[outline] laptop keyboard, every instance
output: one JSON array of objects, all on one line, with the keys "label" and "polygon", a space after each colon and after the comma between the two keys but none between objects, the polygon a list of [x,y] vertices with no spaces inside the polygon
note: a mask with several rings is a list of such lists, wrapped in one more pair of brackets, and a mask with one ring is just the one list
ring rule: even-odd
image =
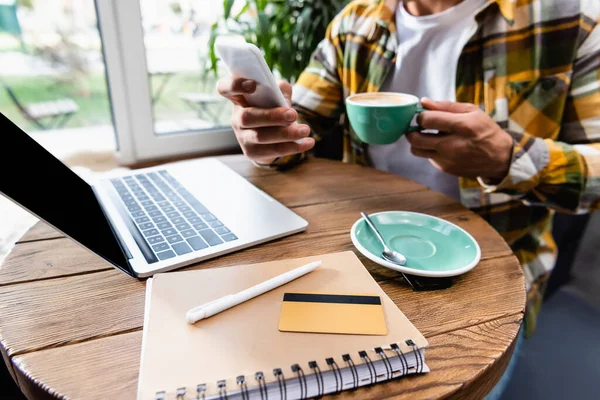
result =
[{"label": "laptop keyboard", "polygon": [[174,178],[165,169],[154,172],[138,174],[121,178],[112,178],[111,182],[141,233],[159,260],[163,260],[239,239],[227,227]]}]

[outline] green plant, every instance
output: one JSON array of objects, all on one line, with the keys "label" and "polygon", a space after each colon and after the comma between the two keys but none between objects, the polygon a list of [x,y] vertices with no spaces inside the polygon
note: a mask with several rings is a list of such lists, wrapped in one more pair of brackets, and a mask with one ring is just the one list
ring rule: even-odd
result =
[{"label": "green plant", "polygon": [[172,2],[171,4],[170,2],[170,7],[173,13],[178,14],[178,15],[182,13],[182,9],[180,4],[177,2]]},{"label": "green plant", "polygon": [[[268,66],[290,82],[294,82],[306,66],[314,50],[325,34],[328,24],[347,2],[347,0],[223,0],[224,15],[211,26],[211,33],[209,41],[209,57],[207,71],[212,71],[216,74],[218,61],[214,48],[214,43],[218,35],[225,34],[241,35],[247,42],[255,44],[262,51]],[[232,14],[234,4],[241,7],[236,13]]]}]

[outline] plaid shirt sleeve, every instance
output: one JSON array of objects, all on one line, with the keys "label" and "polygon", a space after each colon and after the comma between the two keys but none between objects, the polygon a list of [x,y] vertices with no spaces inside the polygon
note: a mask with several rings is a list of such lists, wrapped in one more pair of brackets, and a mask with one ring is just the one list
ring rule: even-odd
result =
[{"label": "plaid shirt sleeve", "polygon": [[317,139],[338,124],[338,118],[344,110],[343,103],[343,87],[340,79],[338,67],[342,62],[338,62],[338,57],[342,57],[341,50],[334,45],[334,37],[338,30],[340,14],[329,25],[325,38],[320,42],[305,69],[294,86],[292,98],[293,106],[299,113],[301,120],[309,125]]},{"label": "plaid shirt sleeve", "polygon": [[510,169],[506,178],[497,185],[487,185],[480,178],[479,182],[486,188],[486,193],[499,192],[514,195],[531,204],[541,204],[560,211],[580,213],[600,208],[600,25],[597,18],[595,27],[589,26],[590,32],[580,45],[574,63],[569,90],[564,109],[558,140],[537,138],[525,133],[512,133],[514,145]]}]

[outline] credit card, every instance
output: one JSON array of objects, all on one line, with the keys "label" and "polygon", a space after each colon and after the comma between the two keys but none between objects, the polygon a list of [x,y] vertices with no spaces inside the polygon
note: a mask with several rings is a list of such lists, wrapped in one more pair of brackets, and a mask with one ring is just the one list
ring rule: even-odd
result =
[{"label": "credit card", "polygon": [[379,295],[359,294],[319,293],[285,293],[280,314],[279,331],[321,333],[379,335],[387,335],[387,329],[383,307]]}]

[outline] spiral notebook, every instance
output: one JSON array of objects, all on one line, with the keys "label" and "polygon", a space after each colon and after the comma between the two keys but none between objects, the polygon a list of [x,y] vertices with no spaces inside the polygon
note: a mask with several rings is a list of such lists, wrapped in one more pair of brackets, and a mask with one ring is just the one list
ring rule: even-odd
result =
[{"label": "spiral notebook", "polygon": [[[146,290],[146,304],[137,398],[141,400],[186,399],[303,399],[379,383],[406,375],[428,372],[424,351],[429,343],[379,286],[352,251],[312,257],[230,267],[158,274],[148,280]],[[379,295],[384,309],[387,335],[367,335],[285,332],[278,329],[279,320],[284,294],[290,292],[369,294]],[[322,265],[314,271],[289,283],[214,316],[191,325],[186,322],[185,313],[190,308],[242,290],[315,260],[322,260]]]}]

